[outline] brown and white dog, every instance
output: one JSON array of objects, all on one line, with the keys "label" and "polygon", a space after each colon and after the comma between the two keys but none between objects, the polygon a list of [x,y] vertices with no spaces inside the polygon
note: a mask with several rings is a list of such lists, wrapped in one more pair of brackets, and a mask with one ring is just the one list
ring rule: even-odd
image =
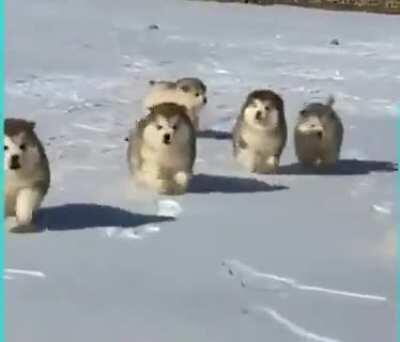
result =
[{"label": "brown and white dog", "polygon": [[16,224],[13,228],[17,230],[30,230],[34,229],[32,222],[34,214],[41,204],[50,186],[50,173],[49,164],[43,146],[34,131],[35,123],[20,119],[6,118],[4,124],[4,159],[5,181],[5,218],[16,218]]}]

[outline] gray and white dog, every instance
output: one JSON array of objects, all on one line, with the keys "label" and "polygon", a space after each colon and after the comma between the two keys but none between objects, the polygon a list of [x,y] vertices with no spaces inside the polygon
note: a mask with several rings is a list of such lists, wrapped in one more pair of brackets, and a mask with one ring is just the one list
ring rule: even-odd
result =
[{"label": "gray and white dog", "polygon": [[294,140],[295,138],[295,149],[297,157],[300,163],[307,167],[330,166],[335,164],[339,158],[344,132],[344,128],[340,118],[333,108],[334,102],[334,97],[329,97],[326,103],[320,103],[316,102],[308,104],[304,109],[300,111],[295,129]]},{"label": "gray and white dog", "polygon": [[235,159],[249,171],[257,173],[267,173],[274,172],[278,169],[282,152],[286,144],[287,138],[287,128],[284,110],[284,103],[281,97],[277,94],[270,90],[256,90],[249,94],[242,108],[233,130],[232,136],[233,144],[233,152]]},{"label": "gray and white dog", "polygon": [[35,229],[32,223],[34,213],[40,206],[50,186],[50,174],[49,163],[43,146],[34,131],[35,123],[20,119],[7,118],[4,123],[5,136],[4,143],[5,156],[4,160],[5,180],[5,218],[16,218],[16,226],[10,228],[22,231],[30,231]]},{"label": "gray and white dog", "polygon": [[185,107],[172,103],[164,103],[156,105],[150,109],[150,113],[145,117],[136,123],[136,127],[130,134],[127,157],[130,171],[136,181],[163,194],[182,194],[186,191],[193,172],[193,167],[196,156],[196,135],[192,123],[187,115]]},{"label": "gray and white dog", "polygon": [[199,129],[199,118],[198,114],[207,102],[207,97],[206,95],[207,89],[204,83],[199,78],[181,78],[174,82],[168,81],[150,81],[150,90],[144,100],[144,109],[148,110],[155,105],[163,103],[175,103],[185,107],[195,129]]}]

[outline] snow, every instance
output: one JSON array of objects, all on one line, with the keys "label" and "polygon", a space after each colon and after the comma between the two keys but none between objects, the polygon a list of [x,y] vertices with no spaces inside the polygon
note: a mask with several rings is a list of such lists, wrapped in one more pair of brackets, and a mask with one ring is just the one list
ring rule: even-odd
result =
[{"label": "snow", "polygon": [[[177,0],[32,0],[6,1],[6,115],[34,119],[51,161],[52,185],[37,219],[41,231],[37,234],[6,234],[6,341],[151,341],[277,341],[282,342],[311,341],[372,342],[395,341],[395,274],[395,209],[396,111],[399,107],[400,26],[397,16],[323,11],[281,6],[265,7]],[[150,79],[175,78],[194,75],[204,80],[209,88],[209,102],[202,115],[203,132],[198,140],[197,174],[187,194],[176,198],[155,195],[135,188],[129,181],[126,160],[126,137],[135,120],[142,115],[141,101]],[[302,172],[295,163],[292,134],[284,151],[281,174],[268,176],[250,175],[233,161],[228,133],[248,91],[260,87],[271,87],[284,97],[290,133],[299,109],[305,102],[334,94],[346,129],[342,160],[333,173],[310,174]],[[238,277],[230,275],[225,265],[234,261],[232,273],[247,270]],[[340,45],[329,44],[336,38]]]},{"label": "snow", "polygon": [[3,271],[6,273],[5,278],[6,279],[13,279],[12,276],[13,275],[21,275],[40,278],[45,278],[46,276],[45,274],[39,271],[26,270],[14,269],[7,268]]}]

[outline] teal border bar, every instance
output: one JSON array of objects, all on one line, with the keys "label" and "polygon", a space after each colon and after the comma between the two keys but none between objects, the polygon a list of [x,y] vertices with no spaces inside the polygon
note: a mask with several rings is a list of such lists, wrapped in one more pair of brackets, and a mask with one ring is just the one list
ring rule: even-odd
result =
[{"label": "teal border bar", "polygon": [[[3,139],[4,131],[3,127],[4,121],[4,73],[5,37],[5,10],[4,8],[5,0],[0,0],[0,71],[0,116],[1,114],[0,123],[0,129],[1,135],[0,140],[2,145],[4,144],[4,137]],[[0,287],[0,341],[5,341],[5,303],[4,280],[4,255],[5,251],[4,238],[5,233],[4,224],[4,215],[1,215],[0,250],[0,268],[1,272]],[[0,212],[4,213],[4,167],[1,167],[0,176],[1,191],[0,208]],[[1,161],[4,157],[4,147],[0,146],[0,151]]]}]

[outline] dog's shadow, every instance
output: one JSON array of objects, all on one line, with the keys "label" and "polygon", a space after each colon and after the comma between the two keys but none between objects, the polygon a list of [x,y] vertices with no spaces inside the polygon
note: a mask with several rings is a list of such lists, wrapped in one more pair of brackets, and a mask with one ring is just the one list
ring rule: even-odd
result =
[{"label": "dog's shadow", "polygon": [[172,221],[175,219],[170,217],[132,213],[126,210],[120,208],[103,205],[84,203],[68,204],[58,206],[42,208],[37,213],[35,220],[35,225],[41,230],[58,231],[77,230],[89,228],[113,227],[126,228],[134,228],[146,224]]},{"label": "dog's shadow", "polygon": [[271,185],[253,178],[243,178],[228,176],[198,174],[193,177],[188,190],[189,193],[242,193],[270,192],[288,189],[288,187],[280,185]]},{"label": "dog's shadow", "polygon": [[197,137],[200,138],[210,139],[221,140],[228,140],[232,139],[232,134],[229,132],[219,131],[208,129],[197,132]]},{"label": "dog's shadow", "polygon": [[376,172],[384,172],[389,173],[398,171],[398,164],[393,162],[387,161],[366,160],[348,159],[344,159],[338,161],[334,166],[323,168],[313,168],[305,167],[298,163],[288,165],[284,165],[279,169],[278,174],[283,175],[364,175]]}]

